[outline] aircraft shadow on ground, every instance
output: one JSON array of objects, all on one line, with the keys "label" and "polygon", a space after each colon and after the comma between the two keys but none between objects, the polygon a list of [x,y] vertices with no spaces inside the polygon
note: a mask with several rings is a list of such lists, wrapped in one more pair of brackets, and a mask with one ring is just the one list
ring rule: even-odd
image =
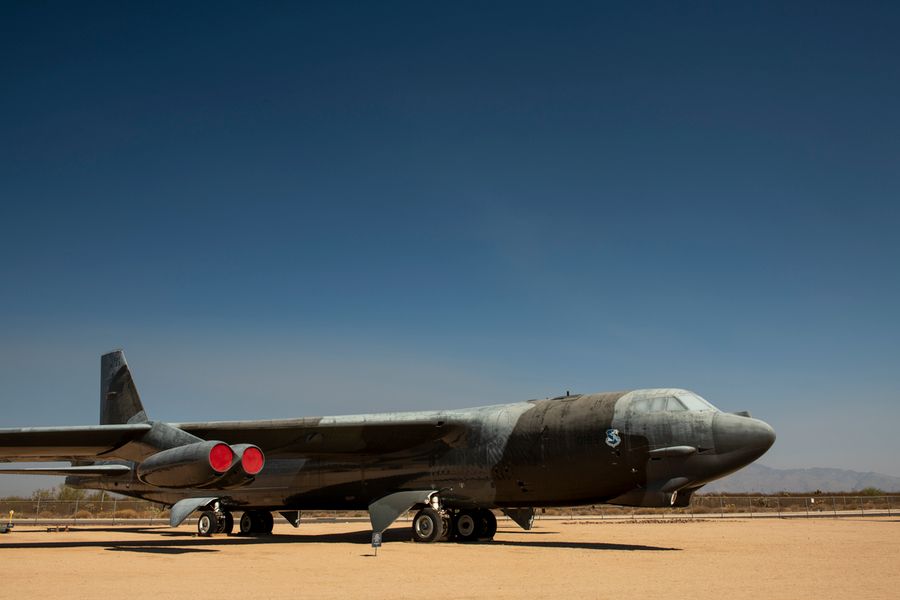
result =
[{"label": "aircraft shadow on ground", "polygon": [[[29,542],[16,542],[7,538],[0,541],[0,554],[7,549],[85,548],[96,547],[110,551],[165,554],[179,554],[209,552],[218,552],[231,545],[294,544],[311,543],[347,543],[358,544],[368,551],[372,533],[368,530],[322,534],[282,534],[248,537],[233,535],[225,536],[199,537],[192,533],[176,531],[161,531],[155,528],[79,528],[78,531],[105,531],[118,534],[144,534],[153,533],[159,535],[159,539],[121,540],[112,541],[98,540],[71,541],[63,539],[68,533],[48,533],[52,538],[45,541]],[[605,551],[679,551],[679,548],[593,542],[548,541],[534,538],[538,535],[547,534],[552,532],[518,532],[522,539],[511,540],[502,539],[479,543],[475,545],[498,545],[516,547],[530,547],[563,549],[567,548]],[[383,537],[384,544],[410,542],[409,531],[399,528],[385,531]]]},{"label": "aircraft shadow on ground", "polygon": [[519,541],[499,540],[495,540],[490,544],[495,545],[519,547],[532,547],[562,549],[568,548],[575,549],[601,550],[614,551],[642,551],[647,552],[670,551],[682,551],[678,548],[640,545],[596,542],[574,542],[560,541],[526,540]]}]

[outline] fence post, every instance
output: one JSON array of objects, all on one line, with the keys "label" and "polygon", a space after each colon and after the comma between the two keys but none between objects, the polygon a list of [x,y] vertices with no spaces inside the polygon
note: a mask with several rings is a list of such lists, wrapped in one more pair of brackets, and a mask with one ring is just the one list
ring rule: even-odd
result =
[{"label": "fence post", "polygon": [[776,498],[777,507],[778,517],[781,518],[781,511],[780,502],[780,498]]},{"label": "fence post", "polygon": [[892,516],[891,511],[892,510],[891,503],[891,498],[892,497],[888,496],[886,498],[888,509],[888,516],[890,517]]},{"label": "fence post", "polygon": [[40,512],[41,500],[41,496],[42,495],[38,494],[37,505],[34,520],[36,526],[37,524]]},{"label": "fence post", "polygon": [[836,501],[835,497],[832,497],[833,511],[834,518],[837,518],[836,507]]},{"label": "fence post", "polygon": [[809,518],[809,498],[805,498],[805,505],[806,513],[806,517]]},{"label": "fence post", "polygon": [[863,499],[862,497],[858,497],[858,501],[862,517],[863,515],[864,517],[864,508]]},{"label": "fence post", "polygon": [[720,496],[720,515],[724,520],[724,498]]},{"label": "fence post", "polygon": [[73,524],[77,522],[77,516],[79,505],[79,499],[76,498],[74,511],[73,516]]},{"label": "fence post", "polygon": [[113,507],[112,524],[115,525],[116,523],[117,503],[117,498],[114,497],[113,503]]}]

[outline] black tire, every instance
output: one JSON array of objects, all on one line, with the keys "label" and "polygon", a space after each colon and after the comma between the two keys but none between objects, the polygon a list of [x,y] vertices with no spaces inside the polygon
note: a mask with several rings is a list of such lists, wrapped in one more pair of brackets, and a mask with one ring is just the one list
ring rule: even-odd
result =
[{"label": "black tire", "polygon": [[482,509],[478,511],[481,524],[480,539],[489,540],[493,539],[497,530],[497,522],[496,517],[492,511],[488,509]]},{"label": "black tire", "polygon": [[259,513],[260,533],[267,534],[271,534],[273,530],[274,524],[274,518],[271,512],[265,511],[260,511]]},{"label": "black tire", "polygon": [[257,532],[258,528],[258,520],[255,516],[255,511],[245,511],[242,515],[239,524],[239,531],[241,535],[251,535]]},{"label": "black tire", "polygon": [[432,508],[428,507],[419,511],[413,519],[412,528],[413,540],[417,542],[428,543],[432,543],[438,541],[444,533],[444,528],[443,519],[440,513]]},{"label": "black tire", "polygon": [[453,534],[453,525],[452,520],[450,516],[442,512],[442,533],[438,541],[446,541],[450,540]]},{"label": "black tire", "polygon": [[228,512],[224,512],[223,516],[222,521],[221,533],[227,534],[231,534],[234,529],[234,519],[232,513]]},{"label": "black tire", "polygon": [[463,510],[456,514],[453,520],[453,530],[454,538],[459,542],[464,543],[476,541],[480,538],[483,528],[483,518],[479,511]]},{"label": "black tire", "polygon": [[197,525],[198,531],[198,535],[202,537],[208,537],[217,531],[219,526],[216,514],[212,511],[202,511],[198,520]]}]

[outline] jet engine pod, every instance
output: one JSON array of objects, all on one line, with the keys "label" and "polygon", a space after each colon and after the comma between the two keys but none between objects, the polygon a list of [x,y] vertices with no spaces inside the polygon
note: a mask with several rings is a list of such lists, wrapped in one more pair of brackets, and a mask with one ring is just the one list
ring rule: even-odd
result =
[{"label": "jet engine pod", "polygon": [[231,445],[231,447],[235,454],[235,458],[240,461],[241,468],[246,475],[253,476],[257,475],[263,468],[265,464],[265,459],[264,454],[258,446],[250,444]]},{"label": "jet engine pod", "polygon": [[230,470],[234,463],[235,453],[229,445],[216,441],[207,441],[194,443],[161,451],[149,457],[137,466],[137,477],[145,483],[159,487],[178,488],[203,487],[215,482]]},{"label": "jet engine pod", "polygon": [[263,469],[265,462],[264,454],[259,447],[251,444],[237,444],[230,447],[233,452],[231,467],[222,477],[202,486],[207,489],[228,489],[243,486],[254,480],[256,475]]}]

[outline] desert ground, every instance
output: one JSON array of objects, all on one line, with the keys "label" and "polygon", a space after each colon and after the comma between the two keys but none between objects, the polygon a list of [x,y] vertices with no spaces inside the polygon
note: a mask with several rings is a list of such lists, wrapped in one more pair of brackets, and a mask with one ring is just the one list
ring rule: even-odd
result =
[{"label": "desert ground", "polygon": [[494,542],[466,545],[447,543],[426,545],[409,542],[408,523],[398,523],[385,534],[385,545],[374,555],[365,523],[302,523],[300,530],[280,523],[272,536],[257,538],[232,536],[196,537],[193,528],[81,527],[62,533],[24,525],[0,537],[1,598],[155,598],[217,598],[520,598],[768,598],[896,598],[900,592],[900,518],[844,518],[840,519],[785,519],[662,521],[597,521],[539,520],[528,533],[503,519]]}]

